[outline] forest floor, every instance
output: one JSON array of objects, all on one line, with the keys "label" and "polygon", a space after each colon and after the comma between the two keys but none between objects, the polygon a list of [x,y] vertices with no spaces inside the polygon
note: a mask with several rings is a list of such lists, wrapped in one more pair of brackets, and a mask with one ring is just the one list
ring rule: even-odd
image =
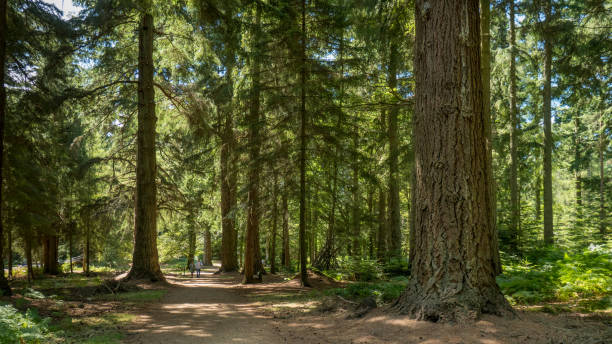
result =
[{"label": "forest floor", "polygon": [[[124,330],[126,334],[122,342],[134,344],[212,343],[216,344],[235,343],[291,344],[322,343],[346,344],[353,343],[421,343],[425,344],[444,343],[582,343],[587,344],[612,343],[612,322],[609,314],[594,314],[586,315],[574,313],[555,315],[534,311],[518,310],[518,319],[505,319],[493,316],[485,316],[473,324],[442,324],[412,320],[390,312],[383,307],[372,310],[362,317],[353,318],[358,307],[354,302],[331,296],[312,297],[312,290],[301,288],[296,280],[287,280],[275,275],[266,275],[262,284],[241,285],[239,274],[213,274],[213,268],[203,271],[201,278],[189,278],[178,275],[168,275],[167,293],[160,302],[147,304],[132,311],[137,316]],[[321,279],[315,283],[315,288],[333,287],[334,282]]]}]

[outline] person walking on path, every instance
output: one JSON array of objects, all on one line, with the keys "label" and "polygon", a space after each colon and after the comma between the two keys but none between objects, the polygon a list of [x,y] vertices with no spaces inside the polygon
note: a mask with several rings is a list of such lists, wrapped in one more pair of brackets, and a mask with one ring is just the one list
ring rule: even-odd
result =
[{"label": "person walking on path", "polygon": [[200,275],[202,264],[200,260],[198,260],[195,264],[195,268],[197,273],[196,277],[199,278],[200,276]]},{"label": "person walking on path", "polygon": [[191,273],[191,277],[193,278],[193,275],[195,270],[195,266],[193,261],[189,263],[189,269]]}]

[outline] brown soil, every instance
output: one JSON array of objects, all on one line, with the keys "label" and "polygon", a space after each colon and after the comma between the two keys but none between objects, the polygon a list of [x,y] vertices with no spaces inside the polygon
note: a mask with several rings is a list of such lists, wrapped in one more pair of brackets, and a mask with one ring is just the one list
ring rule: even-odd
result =
[{"label": "brown soil", "polygon": [[[181,278],[177,276],[167,276],[171,287],[163,300],[157,304],[152,304],[142,309],[136,323],[128,329],[127,343],[162,344],[187,343],[211,343],[215,344],[236,343],[291,344],[322,343],[338,344],[361,343],[375,344],[390,343],[420,343],[424,344],[447,343],[582,343],[587,344],[612,343],[612,325],[609,317],[590,317],[573,314],[559,315],[550,315],[537,312],[518,312],[519,318],[511,320],[492,316],[485,316],[475,323],[465,324],[443,324],[411,320],[403,316],[391,314],[385,309],[375,309],[361,319],[347,320],[357,305],[344,300],[331,298],[324,301],[296,301],[292,302],[264,301],[269,296],[307,292],[294,281],[285,282],[280,276],[266,275],[262,284],[242,285],[240,274],[213,275],[213,269],[206,271],[201,278]],[[330,282],[323,279],[320,283],[327,286]]]}]

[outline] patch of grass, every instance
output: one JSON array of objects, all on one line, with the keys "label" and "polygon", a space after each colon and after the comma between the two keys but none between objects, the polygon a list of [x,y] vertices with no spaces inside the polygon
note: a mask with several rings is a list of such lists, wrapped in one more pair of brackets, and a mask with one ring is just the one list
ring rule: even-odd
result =
[{"label": "patch of grass", "polygon": [[26,280],[18,280],[13,283],[14,288],[30,288],[36,290],[71,288],[75,288],[97,286],[103,282],[103,277],[97,276],[86,276],[82,274],[71,274],[73,275],[53,276],[40,276],[32,281],[28,287]]},{"label": "patch of grass", "polygon": [[119,327],[133,321],[136,316],[128,313],[112,313],[101,316],[93,316],[76,319],[69,317],[62,318],[52,327],[58,339],[58,342],[65,343],[113,344],[119,344],[124,336]]},{"label": "patch of grass", "polygon": [[142,290],[140,291],[128,292],[113,294],[106,294],[99,297],[100,299],[109,300],[113,300],[125,302],[137,303],[152,302],[156,302],[160,300],[168,292],[165,290]]}]

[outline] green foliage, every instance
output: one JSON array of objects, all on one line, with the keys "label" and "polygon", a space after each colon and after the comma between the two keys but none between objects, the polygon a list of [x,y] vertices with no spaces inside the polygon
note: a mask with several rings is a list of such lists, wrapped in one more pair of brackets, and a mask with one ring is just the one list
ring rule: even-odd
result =
[{"label": "green foliage", "polygon": [[393,275],[408,275],[410,272],[410,265],[407,258],[401,258],[394,257],[384,264],[383,270],[386,274]]},{"label": "green foliage", "polygon": [[142,291],[118,293],[111,296],[107,295],[102,296],[103,299],[111,299],[126,302],[138,303],[142,303],[154,301],[158,301],[166,294],[167,290],[142,290]]},{"label": "green foliage", "polygon": [[13,344],[21,344],[30,343],[34,344],[43,343],[47,343],[48,335],[48,319],[41,319],[38,315],[35,309],[29,309],[23,314],[18,311],[11,305],[4,305],[0,307],[0,343]]},{"label": "green foliage", "polygon": [[521,304],[530,304],[545,301],[551,301],[555,300],[566,301],[573,299],[599,297],[612,294],[612,253],[609,249],[593,246],[589,249],[574,254],[551,248],[534,250],[523,260],[512,262],[506,262],[503,275],[499,276],[497,280],[503,292],[511,302]]},{"label": "green foliage", "polygon": [[344,257],[339,259],[338,266],[339,264],[338,272],[342,274],[343,279],[354,281],[363,281],[363,282],[379,280],[383,279],[384,275],[383,269],[378,261],[370,259],[364,259],[353,257]]},{"label": "green foliage", "polygon": [[378,303],[388,303],[398,298],[406,287],[407,283],[407,279],[403,278],[399,278],[389,282],[372,282],[374,283],[362,282],[352,283],[344,288],[336,288],[325,291],[325,295],[339,295],[346,299],[359,300],[368,297],[374,297]]}]

